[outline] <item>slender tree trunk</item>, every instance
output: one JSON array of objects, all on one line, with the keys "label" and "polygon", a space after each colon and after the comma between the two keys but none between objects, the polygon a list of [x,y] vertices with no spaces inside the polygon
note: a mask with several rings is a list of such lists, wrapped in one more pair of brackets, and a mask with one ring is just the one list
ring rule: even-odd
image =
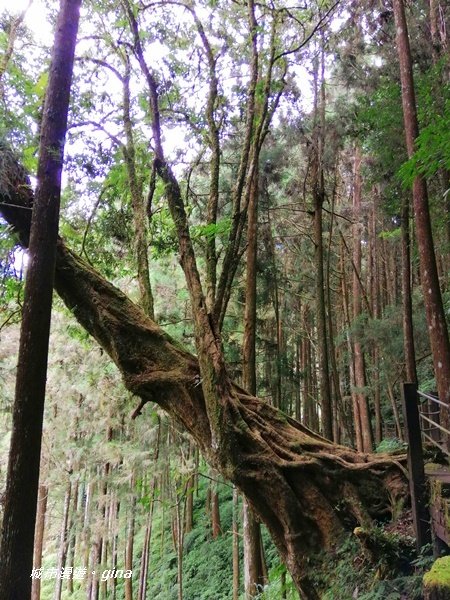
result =
[{"label": "slender tree trunk", "polygon": [[[430,216],[426,180],[418,174],[413,182],[413,203],[420,263],[420,272],[432,354],[438,393],[441,401],[450,404],[450,344],[437,271]],[[415,141],[419,133],[412,67],[412,63],[404,5],[403,0],[393,0],[398,55],[399,59],[406,144],[409,158],[413,155],[415,150]],[[449,427],[448,411],[442,411],[443,426]]]},{"label": "slender tree trunk", "polygon": [[328,357],[327,320],[326,314],[324,280],[324,260],[323,237],[322,210],[323,196],[317,189],[314,194],[314,222],[316,282],[316,296],[317,310],[316,315],[318,347],[319,385],[320,389],[321,409],[321,417],[322,429],[324,437],[331,440],[333,439],[333,418],[331,396],[330,377],[330,373]]},{"label": "slender tree trunk", "polygon": [[195,478],[193,474],[189,476],[186,486],[185,515],[185,523],[184,525],[185,533],[191,532],[193,528],[193,512],[194,490],[194,486]]},{"label": "slender tree trunk", "polygon": [[[40,485],[39,490],[37,508],[36,530],[35,533],[33,569],[39,569],[42,567],[43,542],[44,541],[45,523],[48,495],[48,488],[44,485]],[[31,600],[40,600],[41,578],[33,578],[32,587]]]},{"label": "slender tree trunk", "polygon": [[401,225],[402,239],[402,293],[403,315],[403,331],[406,381],[412,383],[417,383],[417,379],[413,319],[413,312],[411,288],[411,270],[410,247],[410,230],[409,207],[409,199],[404,196],[403,200]]},{"label": "slender tree trunk", "polygon": [[[373,448],[373,441],[372,430],[367,392],[365,391],[366,383],[364,357],[361,344],[356,338],[353,342],[354,364],[354,389],[352,393],[355,411],[358,415],[361,431],[361,438],[362,446],[357,448],[361,451],[366,452],[371,452]],[[353,257],[353,319],[359,318],[362,312],[361,297],[361,283],[360,278],[362,261],[360,223],[360,209],[362,188],[361,173],[361,152],[358,145],[355,150],[354,167],[354,178],[353,201],[355,226],[354,224]]]},{"label": "slender tree trunk", "polygon": [[[110,544],[109,535],[109,524],[110,520],[109,515],[110,502],[109,501],[107,484],[105,482],[103,492],[102,525],[103,523],[104,533],[101,537],[101,546],[100,565],[108,565],[109,559]],[[104,600],[106,600],[108,595],[108,579],[100,582],[99,589],[99,596]]]},{"label": "slender tree trunk", "polygon": [[91,543],[90,534],[91,509],[94,484],[92,482],[88,482],[86,486],[86,495],[84,508],[82,537],[83,543],[84,562],[83,565],[87,570],[89,566],[90,546]]},{"label": "slender tree trunk", "polygon": [[286,600],[287,596],[286,583],[286,572],[283,570],[280,577],[281,595],[282,600]]},{"label": "slender tree trunk", "polygon": [[[244,317],[243,366],[243,382],[245,389],[256,395],[257,382],[256,377],[256,307],[257,278],[256,273],[259,182],[258,172],[256,169],[252,185],[248,213],[246,272],[246,297]],[[244,578],[246,599],[250,600],[258,594],[259,586],[263,585],[262,560],[260,525],[254,514],[246,498],[243,498],[243,520]]]},{"label": "slender tree trunk", "polygon": [[[443,86],[447,85],[449,81],[450,67],[450,59],[448,53],[448,25],[446,22],[446,13],[449,9],[443,3],[438,0],[429,0],[429,14],[432,52],[433,62],[436,66],[444,57],[444,62],[441,67],[442,71],[435,78],[432,85],[436,103],[439,110],[445,111],[444,100],[441,90]],[[442,194],[444,199],[443,206],[444,217],[446,224],[445,232],[446,234],[446,250],[443,259],[443,265],[444,273],[448,273],[450,266],[450,194],[448,191],[450,188],[450,170],[444,167],[439,170],[439,175]]]},{"label": "slender tree trunk", "polygon": [[3,54],[0,61],[0,99],[5,105],[6,103],[5,91],[3,83],[3,79],[7,71],[12,57],[14,53],[14,46],[20,31],[20,28],[26,16],[27,11],[30,7],[32,0],[29,0],[28,5],[20,14],[12,18],[7,28],[7,44],[6,49]]},{"label": "slender tree trunk", "polygon": [[390,400],[396,426],[396,435],[400,440],[403,439],[402,429],[400,419],[399,406],[398,408],[391,382],[387,378],[387,385],[388,395]]},{"label": "slender tree trunk", "polygon": [[342,430],[346,433],[347,439],[351,440],[351,427],[348,421],[340,386],[339,371],[337,361],[335,339],[335,326],[333,320],[333,316],[331,294],[331,284],[330,277],[332,248],[335,218],[335,209],[337,172],[338,162],[336,162],[335,169],[335,181],[332,198],[331,217],[329,232],[326,268],[326,280],[325,285],[328,308],[327,317],[327,337],[332,379],[334,389],[335,407],[333,414],[333,441],[340,443]]},{"label": "slender tree trunk", "polygon": [[233,519],[232,523],[233,541],[232,557],[233,567],[233,600],[239,600],[240,580],[240,571],[239,548],[239,527],[238,516],[239,494],[237,489],[233,486]]},{"label": "slender tree trunk", "polygon": [[[217,487],[217,482],[213,481],[210,487],[210,503],[211,513],[212,535],[213,539],[217,539],[221,535],[222,531],[220,513],[220,504],[219,495]],[[214,472],[215,477],[217,477],[217,473]]]},{"label": "slender tree trunk", "polygon": [[[73,506],[71,511],[70,511],[68,528],[69,540],[68,544],[67,561],[71,568],[75,563],[77,537],[76,532],[76,517],[78,509],[79,480],[77,479],[74,483],[72,497]],[[73,586],[73,577],[70,577],[67,581],[67,589],[69,594],[73,594],[74,591]]]},{"label": "slender tree trunk", "polygon": [[260,525],[245,497],[243,500],[243,537],[244,559],[244,579],[246,600],[250,600],[260,593],[264,585],[263,552],[261,544],[261,538]]},{"label": "slender tree trunk", "polygon": [[[333,417],[328,349],[326,305],[324,267],[323,222],[323,206],[325,195],[323,157],[325,113],[324,51],[322,47],[322,62],[320,83],[318,79],[317,66],[315,74],[315,111],[316,131],[314,136],[315,142],[313,150],[313,179],[312,184],[314,219],[315,269],[316,291],[316,308],[317,346],[319,374],[318,374],[320,394],[322,431],[325,438],[333,441]],[[319,86],[320,88],[320,102],[319,99]]]},{"label": "slender tree trunk", "polygon": [[[129,508],[129,513],[127,527],[127,533],[125,553],[125,570],[133,570],[134,537],[135,533],[135,527],[136,497],[134,487],[134,475],[132,478],[130,492],[132,496]],[[125,596],[125,600],[133,600],[133,594],[132,577],[131,577],[124,580]]]},{"label": "slender tree trunk", "polygon": [[58,18],[43,117],[37,178],[38,182],[32,216],[29,246],[29,259],[25,288],[12,429],[0,549],[0,598],[4,600],[27,599],[31,594],[33,550],[39,480],[41,441],[47,371],[48,349],[61,189],[61,179],[74,56],[81,0],[63,0]]},{"label": "slender tree trunk", "polygon": [[98,600],[99,596],[99,567],[101,563],[102,547],[103,540],[101,535],[99,535],[92,544],[90,556],[90,563],[92,570],[89,574],[88,597],[89,600]]},{"label": "slender tree trunk", "polygon": [[[345,267],[344,254],[344,246],[341,244],[340,260],[342,276],[341,282],[342,296],[342,304],[346,333],[346,339],[349,359],[349,374],[350,388],[355,387],[355,363],[354,350],[349,333],[351,325],[349,300],[347,276]],[[359,405],[354,395],[353,391],[351,391],[352,406],[355,437],[355,445],[358,450],[362,452],[363,444],[362,431]]]},{"label": "slender tree trunk", "polygon": [[[374,319],[379,319],[379,286],[378,267],[379,255],[377,229],[378,198],[379,194],[378,190],[375,186],[372,191],[373,197],[373,206],[371,211],[368,230],[369,234],[369,262],[368,285],[371,311]],[[376,343],[372,351],[372,385],[374,392],[374,396],[375,423],[374,432],[375,444],[378,445],[382,439],[382,414],[381,409],[380,366],[380,349]]]},{"label": "slender tree trunk", "polygon": [[177,585],[178,583],[177,596],[178,600],[183,600],[183,568],[184,536],[184,532],[183,521],[181,511],[181,498],[177,498],[176,507],[176,541],[177,563]]},{"label": "slender tree trunk", "polygon": [[[112,568],[117,570],[118,564],[118,549],[119,537],[117,532],[119,527],[120,503],[117,499],[113,499],[111,510],[113,515],[114,521],[114,526],[115,532],[113,536],[111,556],[112,556]],[[116,600],[117,596],[117,579],[113,577],[112,584],[112,600]]]},{"label": "slender tree trunk", "polygon": [[[68,548],[68,528],[70,508],[71,502],[72,484],[69,479],[66,490],[64,500],[63,516],[60,535],[58,558],[58,574],[65,568]],[[60,600],[61,598],[62,584],[63,580],[57,576],[54,594],[54,600]]]},{"label": "slender tree trunk", "polygon": [[154,303],[150,280],[150,275],[148,251],[148,234],[146,204],[143,193],[142,179],[138,175],[136,164],[136,152],[131,118],[130,97],[130,72],[131,68],[128,56],[125,57],[125,75],[123,79],[123,116],[126,139],[126,145],[121,148],[124,156],[127,172],[130,191],[133,219],[134,241],[134,251],[137,269],[137,275],[141,305],[143,309],[150,317],[154,319]]},{"label": "slender tree trunk", "polygon": [[143,549],[141,559],[141,564],[138,599],[141,600],[146,600],[147,596],[147,581],[150,558],[150,549],[152,532],[156,487],[158,478],[154,477],[152,483],[150,497],[150,505],[147,517],[145,535]]}]

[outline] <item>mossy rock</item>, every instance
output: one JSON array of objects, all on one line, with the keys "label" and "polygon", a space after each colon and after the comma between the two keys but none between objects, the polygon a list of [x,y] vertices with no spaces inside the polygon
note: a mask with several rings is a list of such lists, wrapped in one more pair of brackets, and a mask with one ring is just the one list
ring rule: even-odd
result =
[{"label": "mossy rock", "polygon": [[423,579],[424,589],[424,600],[450,600],[450,556],[446,556],[436,560],[430,571],[425,574]]}]

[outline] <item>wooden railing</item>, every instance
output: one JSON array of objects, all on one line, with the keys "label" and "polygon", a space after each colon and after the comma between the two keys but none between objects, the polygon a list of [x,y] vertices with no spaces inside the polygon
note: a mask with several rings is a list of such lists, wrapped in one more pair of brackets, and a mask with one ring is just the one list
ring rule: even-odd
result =
[{"label": "wooden railing", "polygon": [[[440,423],[450,422],[450,407],[434,395],[419,391],[416,384],[406,383],[402,387],[402,398],[405,427],[405,438],[408,445],[408,468],[413,521],[418,549],[431,542],[430,511],[429,507],[430,497],[426,482],[423,452],[423,445],[426,441],[440,450],[446,457],[450,459],[450,431]],[[439,536],[445,541],[444,533],[433,528],[434,534]],[[430,510],[433,514],[433,505]]]},{"label": "wooden railing", "polygon": [[450,448],[449,444],[450,436],[450,431],[441,425],[441,416],[447,417],[443,419],[446,423],[450,421],[450,409],[449,405],[441,401],[436,395],[423,392],[417,390],[417,397],[419,409],[420,427],[423,441],[427,441],[439,449],[448,457],[450,457]]}]

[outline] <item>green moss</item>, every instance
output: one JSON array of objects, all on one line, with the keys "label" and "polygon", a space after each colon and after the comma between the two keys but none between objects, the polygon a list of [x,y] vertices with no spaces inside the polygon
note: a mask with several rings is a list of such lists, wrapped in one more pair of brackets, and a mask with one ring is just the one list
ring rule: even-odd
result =
[{"label": "green moss", "polygon": [[446,556],[436,560],[431,569],[431,570],[424,575],[423,582],[425,587],[436,587],[436,586],[450,589],[450,556]]},{"label": "green moss", "polygon": [[437,480],[431,480],[430,485],[431,499],[431,503],[434,503],[440,499],[441,495],[442,484],[440,480],[436,479]]},{"label": "green moss", "polygon": [[438,463],[427,463],[425,466],[425,472],[428,473],[432,473],[436,471],[441,468],[442,468],[442,465]]}]

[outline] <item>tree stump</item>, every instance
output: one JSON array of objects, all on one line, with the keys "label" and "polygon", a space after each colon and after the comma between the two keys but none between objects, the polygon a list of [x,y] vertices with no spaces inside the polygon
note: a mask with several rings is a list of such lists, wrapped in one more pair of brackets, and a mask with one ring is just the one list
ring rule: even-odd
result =
[{"label": "tree stump", "polygon": [[430,571],[425,574],[423,579],[424,589],[424,600],[450,600],[450,556],[446,556],[436,560]]}]

